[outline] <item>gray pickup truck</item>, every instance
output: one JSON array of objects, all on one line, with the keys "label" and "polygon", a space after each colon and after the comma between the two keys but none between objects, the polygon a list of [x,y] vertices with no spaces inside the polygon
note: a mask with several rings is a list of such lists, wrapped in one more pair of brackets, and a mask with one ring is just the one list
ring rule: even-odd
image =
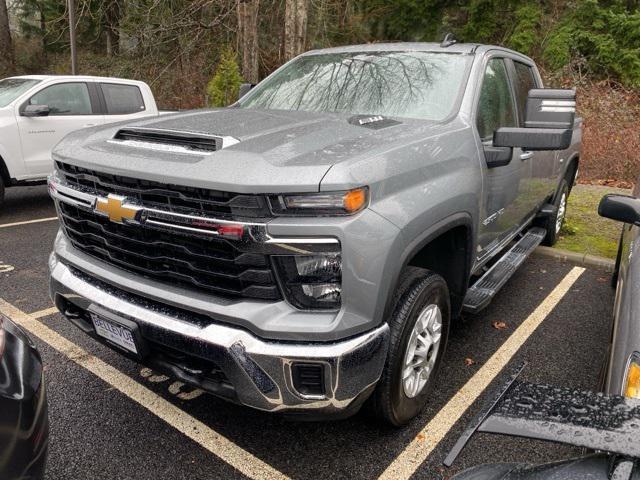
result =
[{"label": "gray pickup truck", "polygon": [[356,412],[366,402],[379,419],[400,426],[418,414],[426,403],[443,356],[450,327],[463,311],[476,312],[485,306],[528,254],[542,241],[552,245],[558,234],[578,167],[581,133],[573,90],[545,90],[535,64],[528,57],[500,47],[446,42],[352,46],[307,52],[281,67],[229,108],[181,113],[165,117],[90,129],[70,134],[53,151],[55,170],[48,183],[62,224],[49,263],[51,296],[59,310],[82,330],[134,359],[226,399],[262,410],[316,418],[341,417]]}]

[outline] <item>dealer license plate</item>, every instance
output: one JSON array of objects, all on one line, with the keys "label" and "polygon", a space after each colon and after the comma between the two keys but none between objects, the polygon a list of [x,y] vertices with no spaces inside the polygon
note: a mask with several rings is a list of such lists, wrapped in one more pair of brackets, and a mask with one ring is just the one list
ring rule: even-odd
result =
[{"label": "dealer license plate", "polygon": [[128,328],[114,322],[105,319],[94,314],[90,314],[97,334],[106,339],[127,350],[137,354],[138,352],[132,331]]}]

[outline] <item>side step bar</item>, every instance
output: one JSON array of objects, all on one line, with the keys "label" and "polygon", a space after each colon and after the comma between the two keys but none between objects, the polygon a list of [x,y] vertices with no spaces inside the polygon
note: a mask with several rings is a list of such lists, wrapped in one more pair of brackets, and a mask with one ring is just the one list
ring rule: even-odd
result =
[{"label": "side step bar", "polygon": [[546,230],[539,227],[534,227],[527,231],[519,241],[504,255],[474,284],[468,290],[464,301],[463,310],[470,313],[476,313],[487,307],[495,295],[500,289],[515,272],[518,268],[543,240],[546,235]]}]

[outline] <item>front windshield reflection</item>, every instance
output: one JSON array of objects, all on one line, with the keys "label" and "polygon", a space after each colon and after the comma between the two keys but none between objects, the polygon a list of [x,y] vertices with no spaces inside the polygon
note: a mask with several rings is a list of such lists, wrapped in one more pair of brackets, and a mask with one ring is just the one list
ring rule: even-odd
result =
[{"label": "front windshield reflection", "polygon": [[374,52],[319,54],[300,57],[259,85],[240,102],[240,107],[285,110],[295,110],[360,114],[369,114],[437,120],[441,120],[451,114],[461,90],[471,56],[466,55],[413,51],[409,52]]}]

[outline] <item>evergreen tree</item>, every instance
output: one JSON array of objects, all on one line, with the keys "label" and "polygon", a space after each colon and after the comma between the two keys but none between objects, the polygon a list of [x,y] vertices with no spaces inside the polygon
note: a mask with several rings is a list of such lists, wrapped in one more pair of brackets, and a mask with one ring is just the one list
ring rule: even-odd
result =
[{"label": "evergreen tree", "polygon": [[223,107],[229,105],[237,100],[239,89],[242,79],[237,61],[237,57],[235,52],[227,47],[222,54],[215,74],[209,82],[207,86],[207,96],[209,106],[216,107]]}]

